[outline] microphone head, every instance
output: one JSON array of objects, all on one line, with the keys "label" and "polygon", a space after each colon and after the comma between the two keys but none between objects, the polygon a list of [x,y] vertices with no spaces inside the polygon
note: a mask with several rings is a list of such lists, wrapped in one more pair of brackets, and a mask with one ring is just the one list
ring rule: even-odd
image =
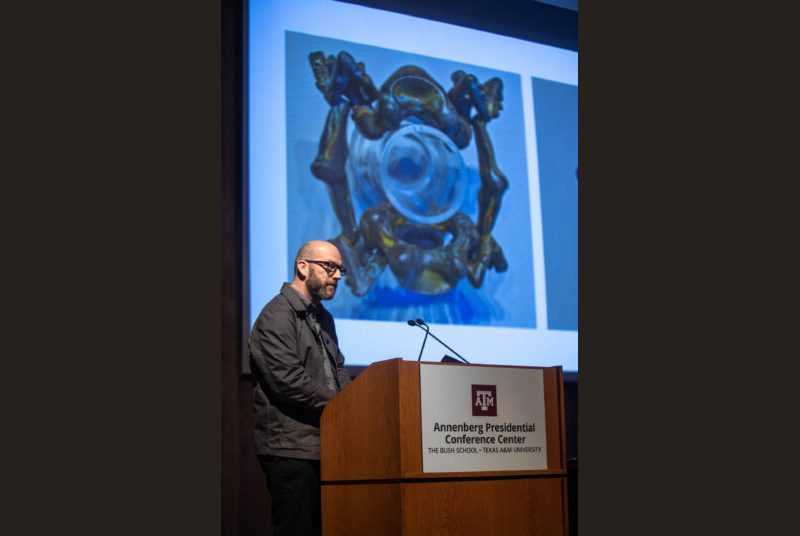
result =
[{"label": "microphone head", "polygon": [[[418,318],[415,320],[416,324],[421,325],[426,325],[423,319],[419,318]],[[409,322],[411,322],[410,320]]]},{"label": "microphone head", "polygon": [[407,324],[411,326],[415,326],[416,324],[414,320],[409,320],[408,319]]}]

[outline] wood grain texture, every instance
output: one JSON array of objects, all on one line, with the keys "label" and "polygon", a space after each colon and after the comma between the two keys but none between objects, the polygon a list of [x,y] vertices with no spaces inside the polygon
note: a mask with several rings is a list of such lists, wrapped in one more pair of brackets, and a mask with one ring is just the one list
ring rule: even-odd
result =
[{"label": "wood grain texture", "polygon": [[420,381],[419,362],[405,362],[401,364],[400,385],[400,409],[401,455],[402,459],[401,472],[401,477],[415,477],[422,474],[422,437],[421,426]]},{"label": "wood grain texture", "polygon": [[374,363],[362,372],[329,403],[322,414],[320,427],[321,445],[321,477],[323,481],[345,480],[389,479],[399,478],[401,458],[400,452],[401,432],[398,398],[400,394],[398,377],[401,363],[400,358]]},{"label": "wood grain texture", "polygon": [[356,536],[360,535],[371,536],[402,536],[401,486],[397,484],[367,484],[351,485],[343,484],[341,485],[323,485],[321,497],[322,501],[322,531],[324,536]]},{"label": "wood grain texture", "polygon": [[566,472],[567,466],[566,437],[562,367],[543,367],[545,404],[547,447],[547,464],[549,470],[561,471]]},{"label": "wood grain texture", "polygon": [[414,536],[445,535],[508,536],[520,535],[567,536],[565,481],[560,478],[542,478],[532,477],[523,479],[447,482],[435,481],[431,482],[327,485],[323,487],[323,535],[328,536],[393,535]]}]

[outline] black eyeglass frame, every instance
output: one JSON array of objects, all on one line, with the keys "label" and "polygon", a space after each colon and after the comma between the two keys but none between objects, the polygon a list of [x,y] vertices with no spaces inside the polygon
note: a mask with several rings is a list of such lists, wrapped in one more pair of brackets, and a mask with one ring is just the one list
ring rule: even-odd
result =
[{"label": "black eyeglass frame", "polygon": [[329,276],[333,276],[338,269],[343,278],[347,274],[347,270],[344,266],[328,261],[305,259],[300,259],[306,262],[316,264],[322,267],[326,272]]}]

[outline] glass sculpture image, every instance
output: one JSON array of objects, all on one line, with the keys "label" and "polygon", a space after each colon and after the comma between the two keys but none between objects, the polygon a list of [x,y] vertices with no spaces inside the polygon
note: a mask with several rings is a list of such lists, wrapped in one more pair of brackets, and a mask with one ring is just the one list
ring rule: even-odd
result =
[{"label": "glass sculpture image", "polygon": [[[495,77],[481,83],[474,75],[455,69],[448,91],[422,68],[410,64],[397,69],[377,89],[363,65],[344,50],[334,57],[315,50],[308,57],[317,88],[329,106],[319,141],[318,153],[310,166],[312,175],[327,185],[330,202],[342,231],[330,240],[338,246],[349,274],[344,280],[355,296],[366,296],[387,266],[403,289],[423,295],[439,295],[452,289],[465,277],[474,288],[480,288],[489,269],[503,274],[509,267],[502,249],[492,234],[509,181],[497,165],[487,125],[502,111],[503,82]],[[474,134],[480,178],[477,222],[459,210],[466,194],[466,173],[461,151],[470,145]],[[356,222],[351,187],[372,203]],[[354,127],[346,138],[350,120]]]}]

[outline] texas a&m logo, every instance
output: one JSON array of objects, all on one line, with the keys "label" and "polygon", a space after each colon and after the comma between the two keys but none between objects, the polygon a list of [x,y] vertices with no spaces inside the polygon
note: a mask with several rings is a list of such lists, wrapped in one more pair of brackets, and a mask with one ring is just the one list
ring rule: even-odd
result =
[{"label": "texas a&m logo", "polygon": [[497,402],[496,385],[480,385],[472,384],[472,416],[497,416]]}]

